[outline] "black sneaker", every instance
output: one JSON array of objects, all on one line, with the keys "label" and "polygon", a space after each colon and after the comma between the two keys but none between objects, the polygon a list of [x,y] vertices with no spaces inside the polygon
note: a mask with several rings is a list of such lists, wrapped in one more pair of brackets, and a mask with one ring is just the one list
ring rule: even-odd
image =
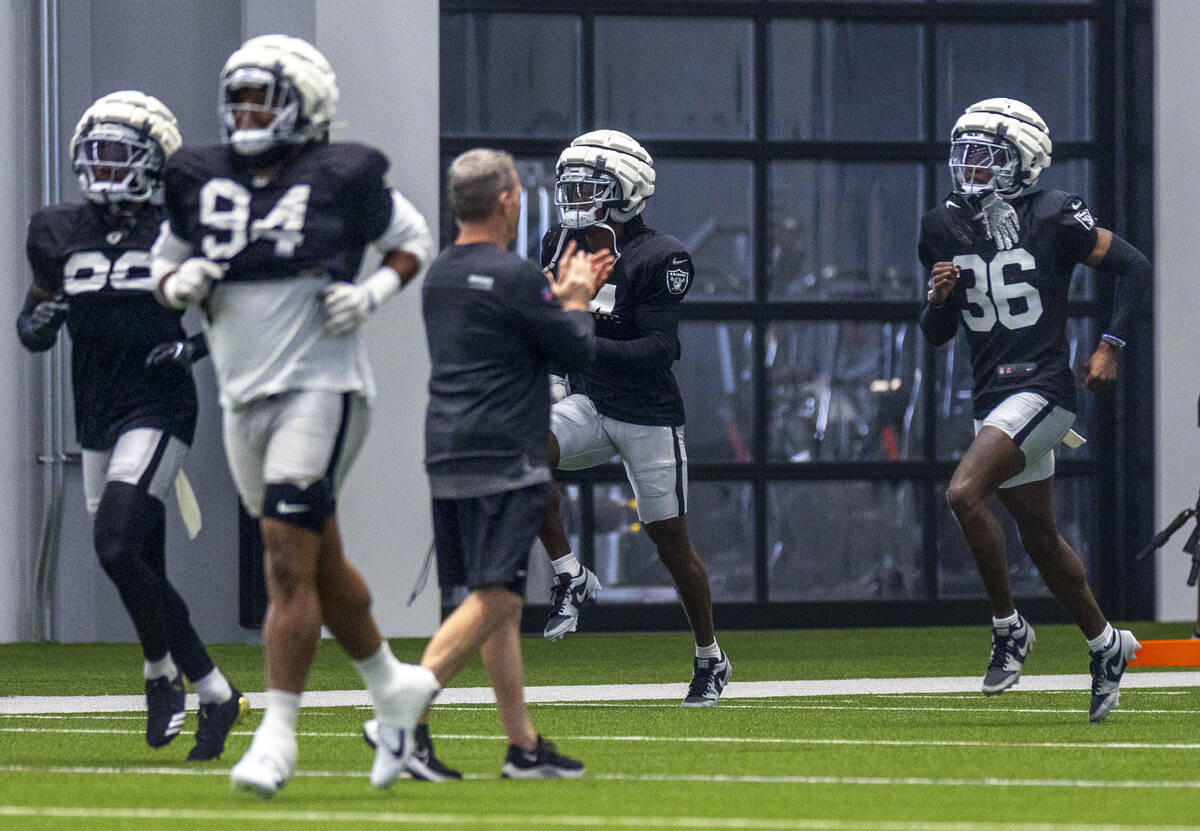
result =
[{"label": "black sneaker", "polygon": [[172,741],[182,728],[186,714],[185,701],[185,689],[182,674],[178,672],[174,679],[160,677],[146,681],[147,717],[146,740],[148,745],[153,748],[163,747]]},{"label": "black sneaker", "polygon": [[551,609],[544,631],[544,638],[551,640],[557,640],[570,633],[576,631],[581,607],[587,602],[593,599],[601,588],[599,581],[595,574],[582,565],[580,573],[573,576],[564,572],[556,576],[551,595]]},{"label": "black sneaker", "polygon": [[731,664],[723,650],[719,658],[694,658],[693,675],[686,698],[680,703],[687,707],[706,707],[715,706],[718,702],[723,690],[731,678]]},{"label": "black sneaker", "polygon": [[1034,629],[1019,615],[1017,623],[1011,626],[993,627],[993,645],[987,671],[982,686],[982,691],[986,697],[998,695],[1018,682],[1023,668],[1023,663],[1036,640]]},{"label": "black sneaker", "polygon": [[583,763],[558,753],[554,745],[538,734],[536,748],[531,752],[514,745],[509,746],[502,772],[502,778],[581,778],[585,772]]},{"label": "black sneaker", "polygon": [[231,698],[222,703],[200,704],[198,715],[198,726],[195,736],[195,745],[187,756],[187,761],[204,761],[218,758],[223,751],[228,734],[250,711],[249,699],[234,687]]},{"label": "black sneaker", "polygon": [[1091,653],[1090,671],[1092,676],[1092,694],[1089,709],[1089,721],[1096,722],[1103,721],[1110,711],[1118,707],[1120,696],[1119,685],[1129,660],[1133,659],[1141,645],[1129,630],[1114,630],[1114,637],[1106,647]]},{"label": "black sneaker", "polygon": [[[414,779],[432,782],[442,782],[462,779],[461,773],[444,765],[435,755],[427,724],[417,723],[414,734],[415,746],[413,754],[406,763],[406,770]],[[373,719],[363,723],[363,739],[373,750],[378,746],[378,723]]]}]

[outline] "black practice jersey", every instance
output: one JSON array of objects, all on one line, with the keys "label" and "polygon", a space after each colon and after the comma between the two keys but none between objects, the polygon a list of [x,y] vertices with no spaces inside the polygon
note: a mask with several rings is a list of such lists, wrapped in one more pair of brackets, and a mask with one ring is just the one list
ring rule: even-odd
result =
[{"label": "black practice jersey", "polygon": [[195,386],[190,376],[171,381],[159,379],[144,368],[146,356],[156,344],[184,339],[180,312],[162,307],[153,297],[153,281],[150,275],[150,250],[164,218],[161,207],[145,205],[133,226],[117,231],[106,225],[104,209],[91,203],[58,205],[42,209],[32,216],[27,233],[27,253],[37,288],[67,300],[69,307],[66,323],[72,340],[71,359],[77,441],[88,450],[109,450],[122,432],[134,427],[155,427],[192,443],[197,409]]},{"label": "black practice jersey", "polygon": [[563,312],[545,277],[533,263],[488,243],[449,246],[432,262],[422,288],[422,308],[431,360],[430,395],[425,426],[427,468],[433,473],[517,476],[522,469],[546,467],[550,405],[548,375],[551,360],[572,371],[588,365],[594,354],[593,324],[587,312]]},{"label": "black practice jersey", "polygon": [[360,264],[364,248],[388,228],[393,208],[391,193],[385,182],[387,159],[378,151],[356,143],[308,144],[271,179],[256,175],[225,145],[181,149],[168,160],[165,176],[166,202],[173,234],[194,244],[194,254],[228,266],[224,280],[240,281],[284,278],[307,274],[325,274],[336,280],[352,281]]},{"label": "black practice jersey", "polygon": [[927,270],[940,261],[951,261],[962,269],[957,282],[942,308],[925,305],[920,322],[928,338],[938,345],[952,338],[961,319],[970,349],[974,379],[974,416],[981,419],[1006,397],[1023,390],[1039,393],[1052,403],[1076,411],[1076,381],[1070,366],[1066,330],[1069,286],[1075,266],[1093,251],[1098,235],[1092,215],[1080,197],[1060,191],[1035,191],[1010,201],[1020,221],[1020,235],[1017,247],[999,252],[991,241],[983,240],[980,225],[968,221],[971,213],[958,196],[950,196],[922,218],[918,257]]},{"label": "black practice jersey", "polygon": [[[686,422],[683,403],[671,365],[682,356],[678,336],[679,304],[691,286],[694,272],[690,256],[677,238],[650,230],[638,222],[623,229],[632,235],[618,243],[620,254],[610,277],[590,305],[596,324],[596,360],[589,369],[570,373],[571,392],[587,394],[601,414],[625,422],[647,425],[680,426]],[[541,241],[541,262],[546,268],[559,249],[563,227],[555,224]],[[580,248],[588,251],[584,231],[567,232]]]}]

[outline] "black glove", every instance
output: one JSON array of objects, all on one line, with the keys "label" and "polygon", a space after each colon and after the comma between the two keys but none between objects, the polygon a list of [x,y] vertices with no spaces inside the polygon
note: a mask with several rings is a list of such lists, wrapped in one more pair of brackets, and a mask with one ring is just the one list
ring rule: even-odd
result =
[{"label": "black glove", "polygon": [[53,346],[56,340],[58,329],[66,318],[69,308],[68,302],[55,300],[36,302],[28,295],[25,306],[17,321],[18,336],[25,347],[33,351],[43,351]]},{"label": "black glove", "polygon": [[164,380],[180,380],[190,373],[192,364],[197,357],[197,347],[189,340],[159,343],[152,348],[145,360],[145,366],[152,375]]}]

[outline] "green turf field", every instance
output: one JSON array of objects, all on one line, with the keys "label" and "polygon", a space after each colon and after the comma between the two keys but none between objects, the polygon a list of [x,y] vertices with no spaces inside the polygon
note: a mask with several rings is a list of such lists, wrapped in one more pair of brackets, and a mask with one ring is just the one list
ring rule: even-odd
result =
[{"label": "green turf field", "polygon": [[[497,779],[505,747],[493,709],[477,705],[436,706],[431,721],[440,757],[467,773],[467,782],[437,785],[401,780],[388,792],[373,791],[365,781],[372,755],[360,738],[363,708],[305,708],[300,719],[300,770],[276,799],[266,803],[230,789],[226,771],[246,746],[259,714],[236,729],[222,761],[186,764],[194,713],[175,743],[157,752],[144,745],[142,714],[0,715],[0,828],[175,829],[327,828],[394,824],[407,828],[713,828],[979,830],[1200,828],[1200,688],[1125,689],[1120,708],[1099,726],[1087,723],[1086,650],[1076,629],[1041,625],[1026,674],[1080,674],[1079,691],[1011,691],[991,700],[977,694],[853,694],[753,699],[730,697],[713,710],[684,710],[674,701],[534,704],[530,709],[538,729],[589,766],[585,780],[514,782]],[[982,675],[989,644],[987,628],[723,633],[720,641],[734,663],[734,681]],[[525,640],[529,684],[678,683],[681,696],[689,674],[689,638],[673,635],[580,635],[555,643]],[[0,645],[0,696],[140,694],[140,653],[130,645],[23,645]],[[226,645],[212,650],[227,675],[247,691],[262,690],[261,656],[256,648]],[[357,689],[358,679],[335,645],[323,644],[310,684],[311,689]],[[1180,626],[1135,625],[1140,638],[1183,637]],[[395,641],[394,649],[401,658],[416,658],[422,641]],[[476,665],[461,678],[461,687],[486,683]]]}]

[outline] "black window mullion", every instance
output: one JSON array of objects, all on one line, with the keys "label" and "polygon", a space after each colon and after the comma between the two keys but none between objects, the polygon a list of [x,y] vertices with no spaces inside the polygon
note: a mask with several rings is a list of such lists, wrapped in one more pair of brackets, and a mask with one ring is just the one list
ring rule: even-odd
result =
[{"label": "black window mullion", "polygon": [[[766,375],[766,339],[770,318],[768,307],[770,243],[768,200],[768,159],[760,149],[754,156],[754,173],[753,224],[760,230],[756,237],[754,256],[753,341],[754,449],[752,461],[757,468],[752,487],[754,503],[754,565],[756,602],[765,607],[768,603],[770,594],[768,565],[770,540],[768,532],[770,488],[765,475],[765,465],[768,459],[768,433],[770,398]],[[764,10],[754,20],[755,124],[754,140],[761,149],[768,134],[768,111],[769,23]]]}]

